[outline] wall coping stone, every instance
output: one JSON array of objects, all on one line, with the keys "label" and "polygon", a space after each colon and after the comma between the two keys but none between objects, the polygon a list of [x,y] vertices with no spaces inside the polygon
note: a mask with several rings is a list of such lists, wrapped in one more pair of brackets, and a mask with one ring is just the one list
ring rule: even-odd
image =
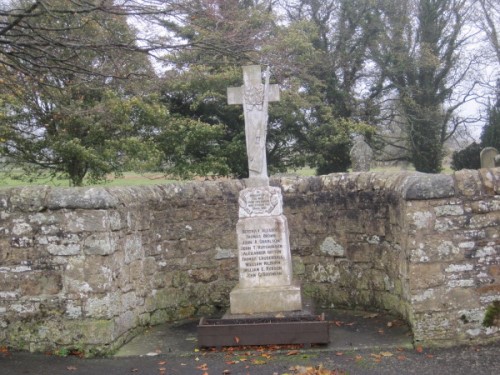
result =
[{"label": "wall coping stone", "polygon": [[[175,197],[190,200],[204,195],[207,190],[218,199],[236,198],[239,191],[246,186],[245,180],[226,180],[222,181],[184,182],[143,186],[117,187],[89,187],[75,188],[40,186],[0,189],[0,208],[18,209],[23,212],[40,212],[44,210],[77,209],[85,209],[92,210],[117,208],[121,205],[142,205],[146,203],[154,207]],[[336,188],[340,191],[382,190],[395,193],[405,201],[450,198],[456,196],[487,195],[500,195],[500,167],[475,171],[467,170],[457,171],[451,175],[422,173],[405,171],[391,172],[368,172],[338,173],[322,176],[301,177],[297,176],[272,178],[270,182],[272,186],[280,186],[285,193],[311,193],[323,191],[331,191]],[[482,182],[482,186],[470,186],[470,180]]]}]

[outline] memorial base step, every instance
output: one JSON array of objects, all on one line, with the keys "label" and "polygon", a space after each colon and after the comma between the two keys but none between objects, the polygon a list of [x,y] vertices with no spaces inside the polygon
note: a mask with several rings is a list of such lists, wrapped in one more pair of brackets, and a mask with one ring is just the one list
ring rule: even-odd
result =
[{"label": "memorial base step", "polygon": [[300,284],[296,283],[290,285],[243,288],[236,286],[230,293],[231,314],[245,314],[268,313],[287,311],[297,311],[302,310],[302,300]]}]

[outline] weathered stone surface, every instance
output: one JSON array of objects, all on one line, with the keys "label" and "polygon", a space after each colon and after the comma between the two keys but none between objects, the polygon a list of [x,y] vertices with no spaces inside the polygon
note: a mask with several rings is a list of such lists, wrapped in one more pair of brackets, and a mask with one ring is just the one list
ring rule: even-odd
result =
[{"label": "weathered stone surface", "polygon": [[466,196],[470,197],[474,196],[478,196],[482,194],[482,188],[481,179],[479,178],[480,172],[476,170],[465,170],[456,171],[454,174],[455,180],[455,185],[457,189],[457,194]]},{"label": "weathered stone surface", "polygon": [[500,168],[493,169],[495,170],[482,169],[479,171],[483,184],[484,192],[489,195],[500,195],[500,181],[499,172]]},{"label": "weathered stone surface", "polygon": [[480,154],[481,166],[482,169],[491,168],[495,168],[495,158],[499,153],[497,149],[493,147],[487,147],[482,150]]},{"label": "weathered stone surface", "polygon": [[325,240],[321,243],[320,247],[320,251],[331,256],[342,257],[346,256],[345,255],[345,249],[338,243],[337,243],[333,237],[330,236],[325,238]]},{"label": "weathered stone surface", "polygon": [[17,209],[22,212],[38,212],[44,210],[46,206],[47,195],[49,194],[50,188],[46,186],[42,187],[33,187],[17,188],[13,189],[12,193],[9,200],[9,206],[12,211]]},{"label": "weathered stone surface", "polygon": [[350,151],[350,155],[352,170],[355,172],[366,172],[370,170],[371,164],[373,157],[373,151],[369,145],[367,144],[362,136],[355,140],[355,141]]},{"label": "weathered stone surface", "polygon": [[443,271],[443,265],[439,263],[426,264],[418,263],[416,264],[411,264],[410,267],[409,277],[411,281],[410,282],[410,287],[414,290],[425,290],[436,287],[442,285],[445,281],[446,277]]},{"label": "weathered stone surface", "polygon": [[302,310],[301,288],[299,284],[292,285],[272,286],[268,286],[264,288],[241,288],[238,286],[231,291],[230,298],[231,314],[253,314],[262,312],[266,312],[270,313],[275,312],[291,311]]},{"label": "weathered stone surface", "polygon": [[401,192],[404,199],[411,200],[421,200],[451,197],[455,195],[454,181],[452,176],[446,175],[415,174],[408,177],[402,187],[402,191]]},{"label": "weathered stone surface", "polygon": [[117,206],[118,200],[109,193],[106,189],[100,188],[92,188],[55,188],[51,189],[47,192],[46,203],[46,208],[53,210],[57,210],[65,208],[70,209],[109,209]]},{"label": "weathered stone surface", "polygon": [[86,238],[83,243],[83,253],[90,255],[108,255],[113,254],[116,250],[116,240],[113,235],[114,234],[107,232],[109,233],[98,233],[92,234]]},{"label": "weathered stone surface", "polygon": [[266,156],[266,139],[268,115],[268,102],[273,101],[279,101],[279,85],[269,85],[269,69],[267,72],[265,85],[262,84],[261,68],[259,65],[243,66],[243,75],[244,85],[240,87],[228,88],[228,104],[243,104],[245,124],[246,147],[248,156],[249,180],[253,186],[268,185],[267,165]]}]

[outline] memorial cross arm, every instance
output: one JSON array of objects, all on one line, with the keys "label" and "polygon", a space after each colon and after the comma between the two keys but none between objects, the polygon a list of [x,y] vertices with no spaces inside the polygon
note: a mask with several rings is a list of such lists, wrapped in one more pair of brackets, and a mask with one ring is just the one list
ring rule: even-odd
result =
[{"label": "memorial cross arm", "polygon": [[261,67],[257,65],[243,67],[243,78],[244,84],[240,87],[230,87],[227,91],[229,104],[243,104],[245,127],[246,146],[248,159],[249,180],[253,184],[268,185],[266,153],[266,139],[268,116],[268,102],[273,101],[279,101],[279,85],[269,85],[269,69],[266,71],[265,84],[262,84],[262,80]]}]

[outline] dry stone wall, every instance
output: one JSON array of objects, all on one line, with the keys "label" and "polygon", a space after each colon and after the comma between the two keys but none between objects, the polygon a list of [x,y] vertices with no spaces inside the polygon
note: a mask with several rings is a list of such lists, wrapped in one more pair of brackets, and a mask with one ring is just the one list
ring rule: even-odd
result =
[{"label": "dry stone wall", "polygon": [[[196,316],[219,315],[229,307],[229,291],[238,283],[236,225],[238,217],[238,192],[245,187],[243,181],[224,181],[121,188],[21,188],[0,190],[0,345],[35,351],[63,348],[79,348],[95,354],[111,352],[146,326]],[[457,172],[452,176],[402,172],[389,174],[369,172],[302,178],[280,178],[271,182],[283,190],[285,214],[289,224],[294,274],[302,283],[304,293],[316,299],[320,305],[385,309],[398,313],[411,324],[416,341],[426,344],[446,345],[470,342],[477,343],[500,338],[499,326],[483,327],[485,313],[500,297],[500,172],[499,168]]]}]

